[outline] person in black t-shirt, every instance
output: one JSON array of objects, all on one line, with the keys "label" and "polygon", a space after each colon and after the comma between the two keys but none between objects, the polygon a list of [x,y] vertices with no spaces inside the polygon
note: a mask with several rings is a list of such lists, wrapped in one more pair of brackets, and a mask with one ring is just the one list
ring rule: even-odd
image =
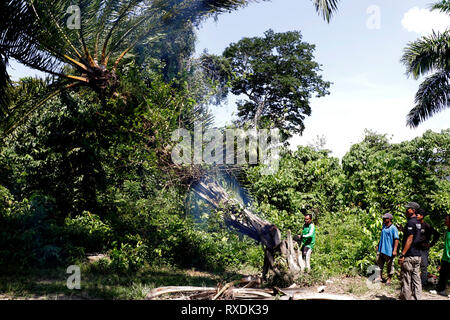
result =
[{"label": "person in black t-shirt", "polygon": [[436,244],[440,236],[438,232],[429,224],[424,221],[424,219],[427,214],[423,208],[419,208],[417,212],[417,220],[422,224],[421,233],[421,241],[420,245],[421,253],[421,278],[422,286],[428,285],[428,274],[427,270],[429,262],[429,249]]},{"label": "person in black t-shirt", "polygon": [[414,202],[410,202],[405,206],[406,210],[405,214],[408,220],[404,228],[404,232],[402,242],[402,251],[399,257],[399,263],[401,266],[401,291],[400,298],[407,300],[421,300],[422,288],[420,276],[420,272],[421,252],[420,248],[421,236],[421,225],[416,217],[416,213],[420,206]]}]

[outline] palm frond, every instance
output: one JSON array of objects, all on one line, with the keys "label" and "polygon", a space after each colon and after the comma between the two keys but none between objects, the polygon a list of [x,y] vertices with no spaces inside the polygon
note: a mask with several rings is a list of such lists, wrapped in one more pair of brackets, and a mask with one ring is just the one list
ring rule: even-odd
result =
[{"label": "palm frond", "polygon": [[450,14],[450,1],[446,0],[442,0],[441,2],[436,3],[431,6],[431,10],[438,10],[444,13]]},{"label": "palm frond", "polygon": [[[61,57],[64,56],[62,52],[56,49],[61,46],[60,38],[50,34],[46,31],[45,25],[38,23],[38,17],[33,7],[28,5],[30,1],[22,0],[9,0],[6,4],[5,11],[0,10],[0,24],[5,25],[0,27],[0,37],[2,41],[0,46],[7,57],[13,58],[19,62],[24,64],[31,68],[46,72],[52,72],[57,73],[62,71]],[[57,38],[59,41],[48,47],[52,50],[45,50],[39,39],[44,33],[52,39]],[[59,32],[56,29],[52,31]],[[5,24],[4,20],[8,21]]]},{"label": "palm frond", "polygon": [[430,36],[426,36],[408,44],[404,50],[401,62],[406,66],[408,75],[412,75],[416,79],[425,74],[431,71],[440,69],[449,70],[450,64],[449,65],[450,55],[450,29],[442,33],[432,31],[434,32]]},{"label": "palm frond", "polygon": [[198,12],[221,12],[235,10],[242,6],[244,6],[251,1],[245,0],[201,0],[203,1],[198,1],[197,7],[194,6],[194,9]]},{"label": "palm frond", "polygon": [[9,134],[26,120],[30,114],[39,108],[53,97],[66,90],[80,85],[80,82],[72,82],[56,80],[50,77],[43,79],[37,79],[29,77],[21,79],[21,80],[13,85],[10,96],[11,104],[6,117],[4,117],[0,123],[0,130],[4,136]]},{"label": "palm frond", "polygon": [[35,26],[35,16],[28,5],[26,0],[7,0],[0,2],[0,95],[0,116],[4,117],[7,112],[8,104],[7,92],[10,85],[10,79],[6,69],[9,58],[14,58],[20,62],[21,58],[28,59],[31,64],[43,68],[53,65],[53,58],[41,52],[37,43],[32,36]]},{"label": "palm frond", "polygon": [[128,1],[127,3],[123,3],[119,10],[116,13],[117,17],[112,23],[105,38],[102,51],[101,60],[101,64],[104,64],[106,57],[106,52],[109,45],[109,41],[111,37],[112,37],[115,30],[119,25],[127,16],[127,15],[135,9],[134,6],[135,6],[142,1],[136,0],[134,1]]},{"label": "palm frond", "polygon": [[435,114],[445,109],[450,107],[450,71],[440,71],[428,77],[420,86],[415,98],[415,106],[409,113],[407,117],[407,125],[413,128],[417,127],[421,123]]},{"label": "palm frond", "polygon": [[178,1],[179,3],[177,10],[179,12],[173,17],[177,19],[189,20],[196,24],[201,21],[202,17],[214,15],[225,12],[229,12],[237,9],[246,5],[251,2],[255,2],[258,0],[187,0],[183,1]]},{"label": "palm frond", "polygon": [[[213,14],[218,13],[235,10],[241,7],[246,5],[251,2],[259,2],[256,0],[252,1],[238,0],[203,0],[199,1],[193,1],[198,3],[190,7],[196,12],[204,14],[209,13]],[[329,23],[333,14],[338,10],[338,6],[339,0],[313,0],[313,3],[317,12]],[[259,0],[262,1],[269,1],[267,0]]]},{"label": "palm frond", "polygon": [[9,98],[7,93],[8,87],[10,84],[10,78],[7,72],[7,60],[0,54],[0,119],[4,117],[6,115],[8,106]]},{"label": "palm frond", "polygon": [[333,14],[338,10],[338,6],[339,0],[313,0],[316,10],[329,24]]}]

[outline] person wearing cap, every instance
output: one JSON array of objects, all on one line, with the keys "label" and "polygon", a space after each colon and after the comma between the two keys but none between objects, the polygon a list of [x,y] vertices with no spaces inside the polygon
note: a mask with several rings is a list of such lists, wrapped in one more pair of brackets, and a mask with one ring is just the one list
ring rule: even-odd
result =
[{"label": "person wearing cap", "polygon": [[416,217],[416,213],[420,206],[414,202],[410,202],[405,206],[406,210],[405,216],[408,220],[404,228],[404,232],[402,240],[402,250],[399,256],[399,263],[401,267],[401,289],[400,298],[407,300],[420,300],[422,293],[422,287],[420,275],[421,251],[420,249],[421,235],[421,225]]},{"label": "person wearing cap", "polygon": [[386,285],[390,285],[392,277],[394,273],[394,259],[397,254],[397,249],[399,241],[399,236],[397,228],[392,224],[393,217],[391,213],[386,213],[382,216],[383,220],[383,225],[379,242],[376,249],[377,253],[376,263],[380,269],[380,277],[374,281],[385,281],[383,278],[383,273],[384,265],[387,264],[387,276]]},{"label": "person wearing cap", "polygon": [[421,241],[420,245],[421,253],[421,275],[422,287],[428,284],[428,273],[427,269],[429,264],[429,249],[436,244],[440,236],[438,232],[429,224],[424,221],[424,219],[427,214],[423,208],[419,208],[417,211],[417,220],[422,224],[421,233]]}]

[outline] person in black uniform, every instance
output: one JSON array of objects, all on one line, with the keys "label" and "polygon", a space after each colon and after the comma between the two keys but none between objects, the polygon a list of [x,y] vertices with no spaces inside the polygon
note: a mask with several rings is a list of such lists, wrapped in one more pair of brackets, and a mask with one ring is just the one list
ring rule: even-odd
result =
[{"label": "person in black uniform", "polygon": [[429,263],[429,249],[434,246],[439,239],[440,235],[432,226],[424,221],[424,219],[427,214],[423,208],[419,208],[417,212],[417,220],[422,224],[421,233],[421,241],[420,245],[421,253],[421,277],[422,287],[428,284],[428,274],[427,270]]},{"label": "person in black uniform", "polygon": [[416,213],[420,206],[414,202],[410,202],[405,206],[406,210],[405,214],[408,220],[404,228],[403,227],[404,233],[402,241],[402,251],[399,257],[399,263],[401,267],[401,289],[400,298],[407,300],[421,300],[422,288],[420,274],[421,251],[419,246],[421,239],[421,225],[416,217]]}]

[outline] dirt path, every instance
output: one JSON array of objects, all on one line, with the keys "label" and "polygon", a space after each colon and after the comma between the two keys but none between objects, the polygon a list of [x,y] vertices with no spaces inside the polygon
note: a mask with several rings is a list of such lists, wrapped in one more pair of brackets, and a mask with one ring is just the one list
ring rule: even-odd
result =
[{"label": "dirt path", "polygon": [[[323,293],[349,296],[354,299],[363,300],[399,300],[400,285],[398,281],[394,281],[389,287],[381,283],[375,284],[367,282],[367,278],[361,277],[337,277],[327,280]],[[425,300],[450,300],[450,299],[439,295],[428,293],[432,288],[425,287],[422,293],[422,299]],[[317,289],[322,286],[313,286],[305,292],[317,293]]]}]

